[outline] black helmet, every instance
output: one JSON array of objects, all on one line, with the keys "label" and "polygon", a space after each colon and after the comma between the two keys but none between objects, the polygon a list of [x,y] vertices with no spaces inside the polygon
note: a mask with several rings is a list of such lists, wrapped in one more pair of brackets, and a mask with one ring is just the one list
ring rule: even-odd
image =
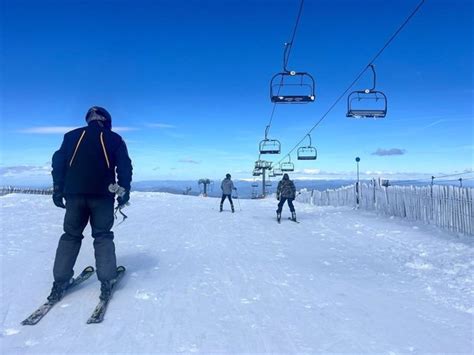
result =
[{"label": "black helmet", "polygon": [[227,173],[226,176],[226,178],[230,179],[231,178],[231,174]]},{"label": "black helmet", "polygon": [[282,179],[285,180],[289,180],[289,175],[286,173],[284,174]]},{"label": "black helmet", "polygon": [[111,128],[111,116],[109,112],[105,109],[101,107],[97,106],[92,106],[88,111],[86,115],[86,121],[88,124],[93,121],[97,121],[102,122],[106,127]]}]

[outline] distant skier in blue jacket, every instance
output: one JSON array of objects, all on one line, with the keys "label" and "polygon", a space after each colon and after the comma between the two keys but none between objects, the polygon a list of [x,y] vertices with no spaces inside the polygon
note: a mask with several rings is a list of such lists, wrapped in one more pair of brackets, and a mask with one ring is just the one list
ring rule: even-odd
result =
[{"label": "distant skier in blue jacket", "polygon": [[222,196],[220,204],[220,212],[224,211],[223,210],[223,203],[227,197],[229,201],[231,206],[232,213],[234,213],[235,212],[233,203],[232,198],[232,191],[236,189],[231,179],[231,175],[229,173],[225,175],[227,176],[226,177],[221,183]]}]

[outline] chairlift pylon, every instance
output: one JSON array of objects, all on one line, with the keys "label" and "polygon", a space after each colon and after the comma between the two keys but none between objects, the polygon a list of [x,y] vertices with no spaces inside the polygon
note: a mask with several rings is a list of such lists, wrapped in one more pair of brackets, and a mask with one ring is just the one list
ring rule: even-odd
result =
[{"label": "chairlift pylon", "polygon": [[312,143],[310,134],[307,134],[307,135],[309,139],[309,145],[307,146],[303,146],[298,148],[297,153],[297,159],[300,160],[316,160],[317,158],[317,152],[316,148],[312,146]]},{"label": "chairlift pylon", "polygon": [[373,84],[371,88],[363,90],[354,91],[349,94],[347,100],[347,112],[346,117],[355,118],[385,118],[387,111],[387,97],[383,92],[375,90],[376,82],[376,72],[373,64],[369,64],[373,74]]},{"label": "chairlift pylon", "polygon": [[265,137],[261,142],[260,140],[259,149],[260,154],[280,154],[281,150],[281,144],[279,140],[273,139],[269,139],[268,136],[268,132],[270,127],[271,126],[267,125],[265,131]]},{"label": "chairlift pylon", "polygon": [[272,164],[272,162],[259,159],[256,161],[255,162],[255,169],[263,170],[264,169],[270,169]]}]

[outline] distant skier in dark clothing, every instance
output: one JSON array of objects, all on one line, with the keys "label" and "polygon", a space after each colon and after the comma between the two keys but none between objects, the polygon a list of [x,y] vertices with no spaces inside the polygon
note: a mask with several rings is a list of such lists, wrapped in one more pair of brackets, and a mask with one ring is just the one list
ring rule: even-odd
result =
[{"label": "distant skier in dark clothing", "polygon": [[56,206],[66,209],[64,221],[64,233],[61,237],[57,248],[53,271],[54,277],[53,289],[48,299],[57,300],[61,298],[68,284],[73,276],[73,270],[81,245],[84,229],[90,220],[94,245],[97,272],[98,278],[101,282],[101,298],[106,297],[111,292],[111,282],[116,276],[116,261],[114,235],[111,230],[114,222],[114,194],[109,191],[109,185],[118,183],[125,191],[117,200],[119,207],[124,207],[129,200],[132,175],[132,165],[128,154],[126,145],[121,136],[113,132],[110,114],[103,108],[94,106],[87,112],[86,117],[87,126],[66,133],[60,149],[54,153],[52,160],[52,174],[54,187],[53,201]]},{"label": "distant skier in dark clothing", "polygon": [[226,198],[228,198],[229,202],[230,202],[232,214],[233,213],[235,212],[233,203],[232,198],[232,191],[236,189],[231,179],[231,175],[229,173],[225,175],[227,176],[226,177],[221,183],[222,196],[220,204],[220,212],[224,211],[223,210],[223,204]]},{"label": "distant skier in dark clothing", "polygon": [[288,201],[288,205],[292,214],[292,220],[296,222],[296,214],[293,202],[295,198],[296,193],[296,189],[294,184],[292,180],[290,180],[288,174],[284,173],[282,180],[278,183],[277,192],[277,199],[279,200],[277,212],[277,219],[280,223],[282,209],[285,202]]}]

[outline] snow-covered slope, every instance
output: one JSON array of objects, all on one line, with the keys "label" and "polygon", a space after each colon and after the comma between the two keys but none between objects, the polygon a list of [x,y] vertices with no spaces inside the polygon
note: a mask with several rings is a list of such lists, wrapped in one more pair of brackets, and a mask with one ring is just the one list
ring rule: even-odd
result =
[{"label": "snow-covered slope", "polygon": [[[116,292],[102,324],[87,326],[86,321],[97,301],[100,288],[95,276],[65,298],[37,326],[19,326],[20,321],[44,301],[51,287],[53,258],[62,227],[63,211],[54,207],[48,196],[9,195],[1,197],[1,275],[0,342],[1,354],[211,352],[254,353],[260,352],[455,353],[473,353],[473,242],[429,227],[344,208],[318,207],[296,204],[300,225],[284,219],[280,225],[275,222],[275,200],[243,200],[236,204],[236,213],[218,213],[218,199],[151,193],[134,193],[128,210],[129,220],[115,228],[118,261],[127,267],[128,272]],[[76,272],[94,261],[90,231],[86,230],[82,250],[76,265]]]}]

